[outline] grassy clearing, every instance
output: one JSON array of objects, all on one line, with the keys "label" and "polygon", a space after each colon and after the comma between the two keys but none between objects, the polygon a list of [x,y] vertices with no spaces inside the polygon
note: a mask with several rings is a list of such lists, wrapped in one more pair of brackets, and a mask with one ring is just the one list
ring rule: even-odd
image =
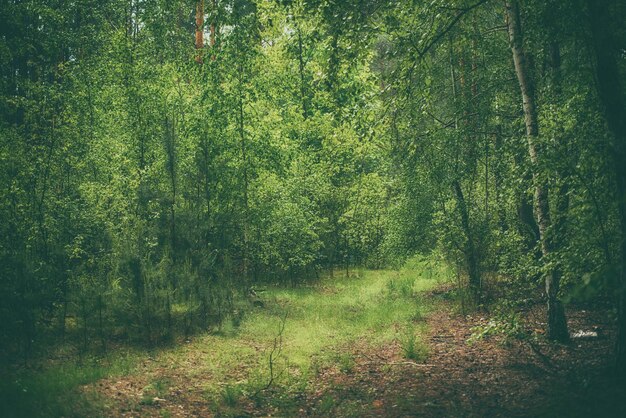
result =
[{"label": "grassy clearing", "polygon": [[[265,306],[260,308],[249,307],[241,317],[241,311],[224,324],[219,332],[199,336],[191,342],[153,354],[153,360],[133,371],[129,364],[139,361],[139,357],[83,367],[67,366],[26,377],[18,383],[0,387],[12,401],[8,406],[23,411],[20,416],[72,416],[63,406],[85,403],[72,389],[109,376],[128,374],[128,379],[136,379],[143,386],[142,397],[136,400],[135,408],[153,407],[153,398],[166,398],[177,390],[196,394],[220,415],[236,415],[243,401],[269,403],[284,414],[297,407],[294,395],[306,391],[308,383],[316,378],[318,371],[334,365],[343,373],[351,373],[355,366],[355,358],[349,347],[355,342],[376,347],[397,340],[407,360],[422,361],[429,354],[420,337],[425,326],[422,320],[430,307],[422,296],[422,292],[449,278],[450,272],[426,260],[414,259],[399,271],[354,271],[349,278],[324,279],[313,286],[288,289],[282,288],[268,288],[261,294]],[[106,408],[115,407],[108,398],[94,405],[91,397],[93,415]],[[265,392],[271,382],[271,395]]]},{"label": "grassy clearing", "polygon": [[[356,271],[348,278],[323,279],[313,286],[289,289],[283,288],[269,288],[261,294],[266,306],[249,311],[237,327],[227,324],[219,335],[205,335],[183,349],[170,352],[167,361],[176,363],[179,369],[194,369],[193,375],[204,382],[206,395],[224,415],[236,414],[238,402],[243,398],[253,398],[272,381],[274,403],[283,412],[289,411],[290,396],[306,390],[307,383],[323,368],[333,365],[345,373],[350,373],[356,364],[350,349],[351,343],[358,341],[375,347],[398,340],[406,359],[422,362],[428,355],[428,349],[421,340],[425,325],[423,319],[431,307],[421,294],[452,276],[450,271],[427,260],[414,259],[401,270]],[[206,350],[196,361],[193,353]],[[284,318],[284,331],[279,333]],[[189,363],[204,365],[191,367]],[[270,372],[270,355],[273,359]]]}]

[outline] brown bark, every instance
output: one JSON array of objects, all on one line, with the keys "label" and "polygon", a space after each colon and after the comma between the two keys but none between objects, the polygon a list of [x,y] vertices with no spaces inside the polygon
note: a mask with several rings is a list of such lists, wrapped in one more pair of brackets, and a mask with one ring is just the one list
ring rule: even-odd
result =
[{"label": "brown bark", "polygon": [[[524,116],[528,148],[533,170],[533,181],[535,189],[534,197],[535,201],[535,213],[539,230],[542,259],[548,259],[553,250],[553,237],[546,236],[551,226],[547,183],[537,174],[538,168],[540,151],[537,144],[539,130],[533,81],[531,77],[527,57],[523,48],[523,38],[519,8],[517,0],[508,0],[506,6],[507,20],[510,44],[516,73],[522,95]],[[545,283],[548,309],[547,338],[559,341],[569,341],[569,335],[563,306],[558,296],[560,276],[553,268],[546,272]]]},{"label": "brown bark", "polygon": [[203,36],[204,28],[204,0],[198,0],[196,5],[195,24],[195,47],[197,51],[196,57],[195,59],[198,64],[202,64],[203,60],[202,53],[202,49],[204,45],[204,40]]},{"label": "brown bark", "polygon": [[464,251],[466,262],[468,268],[469,284],[470,289],[478,302],[481,284],[478,260],[474,243],[473,236],[470,225],[469,214],[465,198],[460,185],[459,181],[454,181],[453,186],[461,218],[461,225],[466,236],[467,240]]}]

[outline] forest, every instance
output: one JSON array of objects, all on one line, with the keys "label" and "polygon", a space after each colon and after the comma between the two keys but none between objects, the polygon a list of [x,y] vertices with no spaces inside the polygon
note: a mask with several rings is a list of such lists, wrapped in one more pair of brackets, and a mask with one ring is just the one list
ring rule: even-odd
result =
[{"label": "forest", "polygon": [[460,416],[626,416],[626,2],[616,0],[0,0],[0,416],[19,417]]}]

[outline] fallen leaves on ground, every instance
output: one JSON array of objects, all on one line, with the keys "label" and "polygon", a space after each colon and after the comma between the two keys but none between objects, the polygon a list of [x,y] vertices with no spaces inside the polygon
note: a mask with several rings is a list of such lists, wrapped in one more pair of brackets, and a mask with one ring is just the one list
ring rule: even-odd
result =
[{"label": "fallen leaves on ground", "polygon": [[[339,349],[354,360],[352,366],[343,370],[337,363],[323,368],[310,378],[304,393],[283,393],[274,387],[257,394],[255,401],[244,396],[234,410],[219,410],[207,399],[206,390],[213,376],[196,372],[198,365],[210,359],[210,351],[189,353],[184,362],[168,364],[172,359],[165,356],[154,362],[145,362],[133,375],[101,381],[87,389],[94,390],[105,403],[108,416],[157,417],[167,415],[174,417],[211,416],[215,414],[239,416],[420,416],[427,417],[458,416],[469,417],[562,416],[573,417],[626,416],[626,392],[610,377],[611,357],[615,335],[613,321],[606,316],[606,306],[572,306],[568,310],[570,330],[602,329],[599,338],[577,339],[568,345],[553,344],[540,340],[534,346],[519,340],[502,345],[502,339],[494,337],[482,339],[472,344],[467,343],[473,328],[489,321],[485,314],[460,315],[453,313],[451,306],[444,303],[440,309],[430,314],[427,320],[429,331],[424,340],[429,346],[430,354],[426,361],[418,363],[403,358],[401,345],[397,341],[374,348],[365,338]],[[525,327],[530,330],[543,330],[544,306],[535,306],[524,313]],[[234,382],[243,382],[252,367],[244,362],[228,376]],[[166,381],[168,385],[155,394],[149,386],[156,381]],[[283,410],[275,400],[282,396],[290,396],[289,408]]]}]

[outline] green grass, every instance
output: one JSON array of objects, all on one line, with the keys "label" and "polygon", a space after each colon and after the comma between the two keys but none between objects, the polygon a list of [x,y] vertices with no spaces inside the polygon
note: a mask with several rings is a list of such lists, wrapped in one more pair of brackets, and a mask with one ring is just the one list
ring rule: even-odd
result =
[{"label": "green grass", "polygon": [[428,346],[423,343],[413,330],[408,329],[404,337],[400,341],[403,354],[406,359],[411,360],[418,362],[422,362],[426,360],[429,354]]},{"label": "green grass", "polygon": [[[375,347],[397,340],[403,348],[404,355],[411,360],[423,361],[429,353],[419,336],[424,330],[424,317],[430,307],[421,294],[449,276],[447,270],[437,268],[425,261],[414,260],[410,266],[399,271],[363,271],[348,278],[325,279],[313,286],[289,289],[283,288],[269,288],[263,294],[265,307],[248,313],[234,335],[217,337],[213,335],[205,336],[199,344],[213,347],[207,368],[215,381],[225,383],[238,379],[247,382],[250,393],[262,387],[269,381],[269,353],[278,334],[282,317],[286,317],[280,353],[274,356],[274,383],[287,390],[295,385],[300,391],[304,382],[322,368],[334,365],[344,373],[351,373],[356,363],[351,353],[345,351],[355,341]],[[243,362],[249,366],[248,373],[230,377],[228,371]],[[215,398],[221,393],[213,391]]]},{"label": "green grass", "polygon": [[238,385],[227,384],[224,388],[222,394],[222,400],[225,405],[232,408],[236,406],[243,394],[242,388]]},{"label": "green grass", "polygon": [[[423,319],[430,307],[421,294],[449,276],[449,271],[423,259],[413,259],[402,270],[356,271],[348,278],[323,279],[314,285],[297,288],[269,288],[261,294],[265,306],[252,308],[234,321],[227,321],[218,333],[197,336],[192,342],[154,353],[154,365],[164,376],[151,382],[143,391],[146,405],[155,397],[167,398],[169,387],[183,384],[198,390],[206,401],[213,405],[219,415],[236,415],[238,405],[244,397],[277,407],[288,415],[288,408],[296,407],[292,395],[307,390],[307,384],[323,368],[332,366],[344,373],[352,373],[356,364],[351,348],[354,342],[375,347],[395,341],[399,342],[405,357],[417,361],[423,360],[428,352],[420,338],[425,326]],[[109,376],[131,373],[132,358],[121,357],[113,361],[85,366],[65,365],[37,373],[24,373],[0,384],[3,416],[79,416],[71,410],[88,411],[85,398],[75,388]],[[272,375],[272,396],[259,395],[268,385]],[[284,317],[284,331],[278,334]],[[141,373],[151,373],[143,368]]]},{"label": "green grass", "polygon": [[80,364],[68,363],[50,367],[43,371],[22,370],[3,377],[0,381],[0,417],[53,417],[62,416],[66,417],[83,416],[91,409],[94,399],[87,399],[84,393],[77,391],[78,387],[95,382],[105,377],[128,374],[132,371],[137,358],[137,354],[118,353],[110,359],[96,359]]}]

